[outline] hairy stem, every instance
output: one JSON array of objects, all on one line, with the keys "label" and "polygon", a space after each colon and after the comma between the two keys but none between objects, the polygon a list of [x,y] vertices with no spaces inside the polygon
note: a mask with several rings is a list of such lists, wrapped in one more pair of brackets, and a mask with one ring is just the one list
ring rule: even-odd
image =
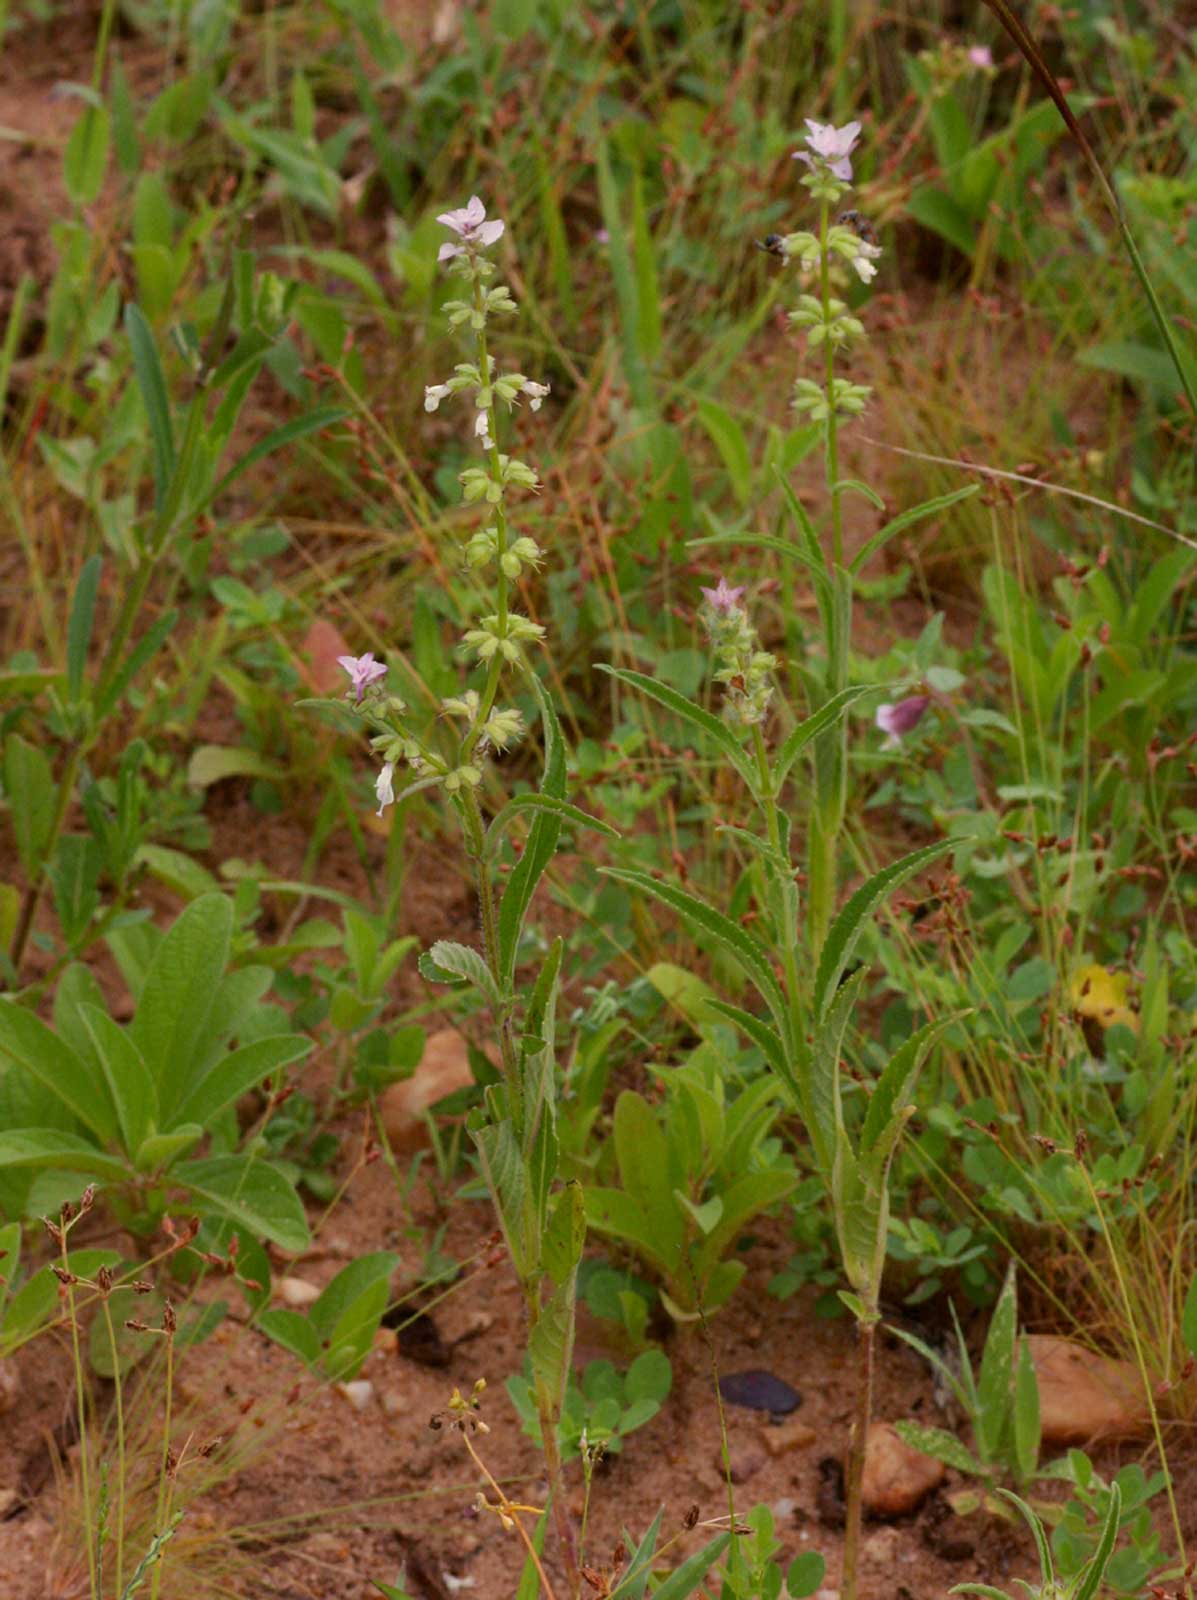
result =
[{"label": "hairy stem", "polygon": [[858,1570],[862,1525],[862,1494],[867,1436],[871,1419],[877,1313],[870,1307],[868,1313],[857,1322],[857,1366],[855,1412],[850,1438],[846,1477],[846,1518],[841,1590],[842,1600],[858,1600]]}]

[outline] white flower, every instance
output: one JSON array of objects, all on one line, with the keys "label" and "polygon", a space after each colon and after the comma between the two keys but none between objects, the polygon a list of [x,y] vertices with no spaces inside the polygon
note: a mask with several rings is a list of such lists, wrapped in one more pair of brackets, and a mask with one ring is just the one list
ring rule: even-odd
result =
[{"label": "white flower", "polygon": [[854,121],[838,129],[831,124],[821,124],[808,117],[805,121],[809,131],[805,137],[815,157],[805,151],[794,152],[793,157],[814,168],[816,157],[827,166],[833,175],[843,181],[851,181],[852,169],[849,157],[859,138],[861,123]]},{"label": "white flower", "polygon": [[550,392],[550,386],[546,384],[541,384],[529,379],[525,379],[523,385],[523,392],[530,396],[530,409],[534,412],[540,409],[544,399]]},{"label": "white flower", "polygon": [[479,197],[473,196],[465,207],[438,215],[437,221],[456,234],[462,242],[458,244],[448,243],[442,245],[438,253],[438,261],[444,262],[464,253],[470,248],[485,247],[495,243],[505,230],[504,222],[497,219],[486,221],[486,210]]},{"label": "white flower", "polygon": [[393,785],[394,763],[389,761],[383,765],[375,783],[375,792],[379,803],[376,815],[381,817],[385,808],[393,804],[395,799]]},{"label": "white flower", "polygon": [[442,400],[446,399],[453,391],[449,384],[436,384],[425,387],[424,396],[424,407],[427,412],[435,412]]},{"label": "white flower", "polygon": [[860,240],[858,251],[851,263],[862,282],[869,283],[876,275],[877,269],[874,263],[882,254],[881,248],[864,240]]},{"label": "white flower", "polygon": [[489,433],[489,412],[485,409],[479,409],[476,416],[474,427],[474,434],[480,441],[484,449],[489,450],[493,448],[493,441]]}]

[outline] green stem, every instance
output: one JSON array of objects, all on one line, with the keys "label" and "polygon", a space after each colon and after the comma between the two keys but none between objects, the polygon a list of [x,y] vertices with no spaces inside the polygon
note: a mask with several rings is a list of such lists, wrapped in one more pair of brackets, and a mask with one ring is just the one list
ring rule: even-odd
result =
[{"label": "green stem", "polygon": [[125,1483],[126,1479],[125,1440],[121,1362],[110,1309],[109,1295],[103,1297],[103,1314],[112,1358],[117,1422],[117,1453],[118,1457],[116,1527],[116,1592],[119,1597],[123,1592],[123,1554],[125,1511]]},{"label": "green stem", "polygon": [[[817,961],[833,917],[837,896],[837,854],[846,796],[847,752],[846,722],[818,739],[814,752],[816,784],[809,825],[807,905],[807,921],[811,962]],[[824,375],[827,402],[825,468],[830,497],[832,529],[831,549],[823,551],[832,597],[825,614],[827,663],[826,692],[828,699],[842,689],[846,684],[848,639],[851,626],[850,589],[842,606],[841,575],[843,567],[843,532],[842,499],[839,475],[838,422],[834,401],[835,345],[827,333],[832,321],[829,239],[830,203],[824,199],[820,211],[820,289],[824,330]]]},{"label": "green stem", "polygon": [[[826,423],[826,472],[830,491],[832,523],[832,550],[828,570],[828,576],[834,578],[834,569],[843,565],[843,541],[841,496],[839,477],[837,417],[834,402],[834,345],[830,337],[824,337],[824,370],[828,407]],[[828,238],[830,223],[830,205],[824,199],[820,212],[820,292],[825,330],[831,324],[831,289]]]},{"label": "green stem", "polygon": [[850,1439],[846,1478],[846,1517],[841,1588],[841,1600],[857,1600],[859,1558],[862,1527],[862,1490],[868,1430],[871,1420],[876,1326],[878,1318],[875,1307],[869,1307],[857,1327],[858,1346],[855,1414]]}]

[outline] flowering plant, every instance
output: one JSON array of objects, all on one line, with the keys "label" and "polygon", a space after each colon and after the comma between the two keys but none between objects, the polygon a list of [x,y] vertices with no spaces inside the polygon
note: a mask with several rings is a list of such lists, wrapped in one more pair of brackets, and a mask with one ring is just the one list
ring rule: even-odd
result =
[{"label": "flowering plant", "polygon": [[[462,283],[462,295],[446,303],[449,325],[471,337],[473,349],[444,382],[427,386],[423,405],[431,413],[452,398],[472,399],[473,417],[467,431],[483,458],[460,473],[463,500],[484,513],[462,551],[463,563],[492,579],[489,607],[462,635],[461,648],[474,680],[440,701],[442,740],[431,739],[409,721],[403,701],[383,686],[387,669],[369,654],[339,660],[350,680],[348,701],[333,702],[366,731],[381,765],[374,783],[379,815],[419,790],[440,789],[459,821],[476,882],[482,948],[441,939],[421,958],[421,972],[430,981],[473,986],[490,1009],[497,1036],[502,1081],[488,1089],[469,1126],[523,1296],[529,1324],[529,1368],[563,1558],[571,1568],[576,1558],[559,1482],[558,1426],[570,1371],[576,1274],[586,1232],[581,1187],[575,1182],[554,1190],[557,1162],[554,1035],[561,943],[555,942],[521,1008],[516,995],[517,950],[530,901],[567,821],[614,833],[565,800],[565,752],[553,702],[532,669],[528,651],[545,640],[545,628],[517,608],[516,583],[543,558],[537,541],[512,529],[513,499],[540,485],[533,467],[498,447],[506,418],[523,397],[536,412],[550,393],[549,385],[501,368],[488,344],[491,323],[517,310],[507,286],[492,283],[497,267],[485,252],[505,235],[477,197],[437,218],[454,237],[440,247],[438,259]],[[522,710],[502,698],[517,684],[530,691],[539,708],[544,738],[544,769],[539,793],[517,795],[486,821],[480,800],[488,767],[528,734]],[[532,823],[501,897],[498,892],[495,857],[507,830],[529,816]]]},{"label": "flowering plant", "polygon": [[[677,911],[700,936],[715,940],[745,971],[764,1005],[760,1013],[716,999],[710,1004],[734,1022],[759,1049],[784,1083],[807,1131],[812,1158],[832,1200],[841,1257],[850,1288],[842,1297],[859,1320],[861,1360],[847,1484],[848,1516],[842,1594],[856,1600],[864,1445],[871,1409],[873,1348],[888,1230],[888,1176],[924,1058],[947,1023],[935,1022],[914,1033],[896,1052],[875,1084],[862,1121],[849,1114],[842,1091],[840,1061],[865,974],[850,965],[868,920],[889,893],[948,848],[946,840],[933,843],[876,873],[838,910],[839,858],[848,778],[846,712],[874,689],[848,685],[853,589],[858,567],[894,532],[962,496],[946,496],[895,517],[851,562],[844,551],[839,433],[866,405],[870,390],[835,373],[837,354],[864,334],[864,324],[832,290],[846,266],[870,282],[882,251],[855,212],[831,219],[847,192],[860,124],[838,128],[808,120],[807,149],[795,154],[809,170],[802,180],[821,207],[817,231],[798,231],[778,240],[778,252],[814,281],[791,317],[822,364],[821,381],[800,377],[794,387],[794,407],[823,425],[831,536],[822,542],[798,498],[783,484],[800,536],[796,545],[735,535],[735,543],[759,543],[794,561],[796,573],[813,584],[823,626],[824,660],[804,665],[810,708],[771,752],[767,735],[773,714],[775,655],[761,648],[744,599],[747,588],[720,581],[702,590],[701,618],[711,642],[715,680],[725,688],[721,718],[652,678],[624,669],[614,675],[675,713],[713,743],[743,781],[760,821],[756,832],[735,825],[723,831],[749,848],[757,864],[760,908],[751,931],[690,891],[644,873],[616,869],[615,877]],[[783,804],[784,793],[802,757],[810,757],[805,919],[791,855],[790,808]],[[877,724],[895,742],[913,729],[927,708],[927,697],[914,694],[877,709]]]}]

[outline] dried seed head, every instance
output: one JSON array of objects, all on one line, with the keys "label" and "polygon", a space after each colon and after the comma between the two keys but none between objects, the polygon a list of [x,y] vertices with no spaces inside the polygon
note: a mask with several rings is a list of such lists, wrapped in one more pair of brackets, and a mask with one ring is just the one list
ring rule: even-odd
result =
[{"label": "dried seed head", "polygon": [[695,1527],[699,1519],[700,1513],[700,1509],[697,1504],[693,1504],[686,1513],[683,1519],[683,1525],[685,1529],[689,1530]]},{"label": "dried seed head", "polygon": [[141,1295],[151,1294],[153,1286],[150,1282],[143,1280],[134,1280],[131,1287],[136,1294]]},{"label": "dried seed head", "polygon": [[169,1335],[173,1335],[177,1329],[177,1319],[172,1304],[168,1301],[164,1304],[163,1315],[163,1330]]},{"label": "dried seed head", "polygon": [[96,1278],[96,1286],[105,1297],[111,1292],[113,1280],[112,1270],[103,1264],[97,1269]]},{"label": "dried seed head", "polygon": [[61,1284],[68,1286],[76,1284],[79,1280],[76,1275],[56,1264],[51,1264],[51,1270],[58,1279]]},{"label": "dried seed head", "polygon": [[93,1183],[87,1186],[84,1191],[79,1203],[80,1214],[90,1211],[94,1203],[97,1192],[97,1185]]}]

